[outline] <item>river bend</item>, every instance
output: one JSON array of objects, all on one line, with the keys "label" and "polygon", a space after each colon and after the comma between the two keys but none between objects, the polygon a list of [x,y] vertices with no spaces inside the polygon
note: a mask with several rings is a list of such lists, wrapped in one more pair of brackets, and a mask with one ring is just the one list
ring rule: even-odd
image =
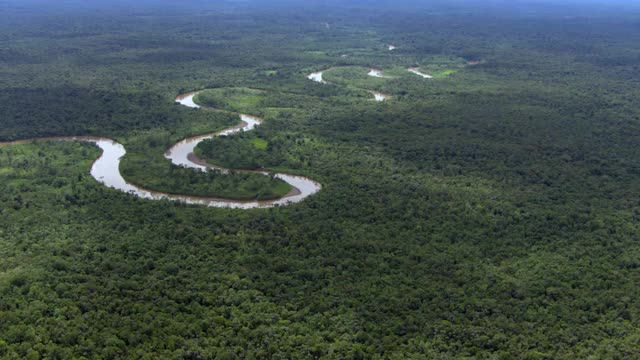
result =
[{"label": "river bend", "polygon": [[[43,138],[38,140],[77,141],[94,143],[102,150],[102,154],[92,165],[91,174],[98,182],[115,189],[141,198],[155,200],[169,200],[212,207],[236,208],[241,209],[266,208],[287,205],[299,202],[311,195],[316,193],[322,188],[319,183],[306,177],[280,173],[272,173],[267,171],[233,170],[237,172],[250,172],[259,173],[267,176],[271,175],[288,183],[292,186],[292,190],[283,197],[270,200],[240,200],[221,198],[200,197],[159,192],[147,189],[127,182],[121,174],[119,168],[120,162],[126,151],[123,145],[111,139],[99,137],[74,136],[72,137],[57,137]],[[228,169],[209,164],[196,157],[193,152],[196,146],[202,141],[222,135],[227,135],[242,131],[250,131],[263,120],[254,116],[240,114],[241,124],[220,131],[188,138],[181,141],[172,146],[165,154],[166,158],[176,165],[191,168],[202,171],[209,169],[217,169],[223,173],[229,173]],[[176,102],[191,108],[201,108],[192,99],[199,92],[193,92],[176,97]],[[29,142],[39,139],[30,139],[5,143],[0,145],[15,145]],[[204,107],[203,109],[216,110]]]}]

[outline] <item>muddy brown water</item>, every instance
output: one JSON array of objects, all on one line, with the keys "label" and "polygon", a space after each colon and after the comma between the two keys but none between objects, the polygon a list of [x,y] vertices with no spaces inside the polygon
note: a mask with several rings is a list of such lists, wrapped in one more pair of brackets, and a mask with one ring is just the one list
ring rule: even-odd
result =
[{"label": "muddy brown water", "polygon": [[[0,146],[11,146],[30,142],[51,140],[60,141],[78,141],[94,143],[102,150],[102,154],[92,165],[91,174],[95,179],[104,185],[141,198],[155,200],[170,200],[212,207],[237,208],[241,209],[264,208],[287,205],[299,202],[321,190],[321,185],[317,182],[306,177],[266,171],[234,170],[236,172],[255,172],[268,176],[274,176],[292,185],[292,190],[281,198],[270,200],[243,200],[182,195],[153,191],[127,182],[122,176],[119,170],[120,162],[126,151],[123,145],[111,139],[100,137],[72,136],[70,137],[55,137],[21,140],[12,142],[0,143]],[[238,125],[216,132],[187,138],[175,144],[165,153],[165,157],[177,165],[204,171],[208,169],[217,169],[225,174],[230,170],[204,162],[195,156],[193,151],[200,142],[218,136],[232,134],[241,131],[250,131],[263,120],[255,116],[240,114],[242,122]],[[193,108],[201,108],[193,102],[193,97],[199,92],[192,92],[177,97],[176,101],[185,106]]]}]

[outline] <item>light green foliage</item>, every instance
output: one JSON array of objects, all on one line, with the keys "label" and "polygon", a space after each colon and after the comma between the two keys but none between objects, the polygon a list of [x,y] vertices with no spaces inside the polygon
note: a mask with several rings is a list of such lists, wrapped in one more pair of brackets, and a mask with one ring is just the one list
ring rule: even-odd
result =
[{"label": "light green foliage", "polygon": [[[26,22],[23,10],[8,7],[0,25],[0,137],[4,140],[42,136],[90,134],[114,137],[129,149],[121,168],[128,180],[170,189],[228,193],[257,183],[236,174],[225,177],[172,170],[161,156],[166,147],[185,136],[218,130],[239,120],[234,114],[188,109],[173,102],[177,93],[208,88],[214,105],[264,116],[265,122],[254,131],[204,142],[196,151],[213,162],[237,168],[270,168],[311,177],[323,183],[323,191],[293,206],[247,211],[209,208],[135,198],[98,184],[88,173],[100,150],[89,144],[44,141],[0,148],[0,358],[95,359],[388,359],[638,359],[640,296],[639,202],[640,186],[637,13],[623,15],[584,10],[570,20],[563,11],[546,16],[501,8],[499,17],[485,8],[421,2],[425,10],[385,9],[296,6],[271,11],[230,2],[211,8],[201,1],[196,8],[98,11],[34,9]],[[363,88],[389,93],[395,100],[384,103],[368,102]],[[305,78],[310,72],[335,67],[325,75],[333,84],[317,84]],[[244,194],[251,197],[265,188],[282,193],[281,184],[262,176],[261,188]],[[377,67],[393,78],[381,80],[365,77],[369,67]],[[414,65],[436,77],[426,80],[405,71]],[[467,66],[465,60],[481,60],[479,65]]]},{"label": "light green foliage", "polygon": [[255,138],[251,140],[251,144],[260,150],[266,150],[268,146],[269,143],[266,140],[258,138]]},{"label": "light green foliage", "polygon": [[255,114],[262,113],[261,107],[265,92],[260,90],[248,88],[220,88],[218,89],[209,89],[205,90],[194,97],[194,101],[199,104],[210,107],[233,111],[249,113]]}]

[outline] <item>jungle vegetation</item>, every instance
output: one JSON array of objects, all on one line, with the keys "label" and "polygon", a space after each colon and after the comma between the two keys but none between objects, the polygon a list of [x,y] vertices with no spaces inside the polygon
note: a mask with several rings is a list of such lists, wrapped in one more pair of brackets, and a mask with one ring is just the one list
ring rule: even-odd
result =
[{"label": "jungle vegetation", "polygon": [[[210,162],[233,168],[268,168],[311,177],[324,185],[319,193],[296,205],[256,210],[219,209],[139,199],[103,186],[88,173],[100,150],[90,144],[47,141],[0,147],[0,358],[13,359],[380,359],[413,358],[630,359],[640,357],[640,155],[640,28],[637,9],[512,3],[490,6],[472,2],[316,3],[176,2],[50,3],[0,1],[0,141],[63,135],[94,135],[115,138],[129,150],[120,168],[126,179],[149,188],[204,195],[257,197],[284,191],[280,182],[263,176],[206,174],[173,167],[162,155],[169,145],[187,136],[218,130],[240,121],[234,110],[265,117],[257,130],[201,143],[196,152]],[[233,112],[192,110],[174,102],[178,93],[208,88],[197,101]],[[328,69],[325,85],[305,79],[310,72]],[[393,95],[389,102],[373,102],[369,89]],[[390,78],[378,79],[365,76],[369,68],[381,69]],[[405,70],[413,66],[435,76],[426,80]]]}]

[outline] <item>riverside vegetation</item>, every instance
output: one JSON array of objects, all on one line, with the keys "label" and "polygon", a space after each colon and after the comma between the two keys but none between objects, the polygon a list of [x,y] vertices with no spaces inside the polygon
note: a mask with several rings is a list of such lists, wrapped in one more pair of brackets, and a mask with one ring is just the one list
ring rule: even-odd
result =
[{"label": "riverside vegetation", "polygon": [[[101,359],[164,358],[195,359],[448,358],[637,358],[640,283],[640,159],[638,152],[640,122],[637,12],[613,13],[594,7],[542,9],[465,7],[437,2],[419,9],[396,5],[387,9],[365,5],[244,6],[239,3],[120,6],[3,3],[0,26],[0,141],[49,136],[90,135],[114,138],[128,148],[120,168],[126,179],[145,187],[182,193],[254,197],[282,186],[276,179],[255,174],[208,174],[173,167],[161,154],[180,138],[225,128],[240,121],[235,114],[188,109],[173,102],[177,94],[205,88],[201,102],[265,117],[257,130],[203,142],[195,151],[210,162],[233,168],[263,168],[307,176],[323,184],[320,192],[292,206],[252,210],[216,209],[165,201],[146,201],[103,186],[88,174],[100,150],[88,143],[45,141],[0,147],[0,359]],[[329,69],[324,85],[305,79],[308,74]],[[376,103],[365,89],[392,95],[392,100]],[[434,77],[427,80],[406,70],[416,67]],[[380,69],[388,78],[366,77],[370,68]]]}]

